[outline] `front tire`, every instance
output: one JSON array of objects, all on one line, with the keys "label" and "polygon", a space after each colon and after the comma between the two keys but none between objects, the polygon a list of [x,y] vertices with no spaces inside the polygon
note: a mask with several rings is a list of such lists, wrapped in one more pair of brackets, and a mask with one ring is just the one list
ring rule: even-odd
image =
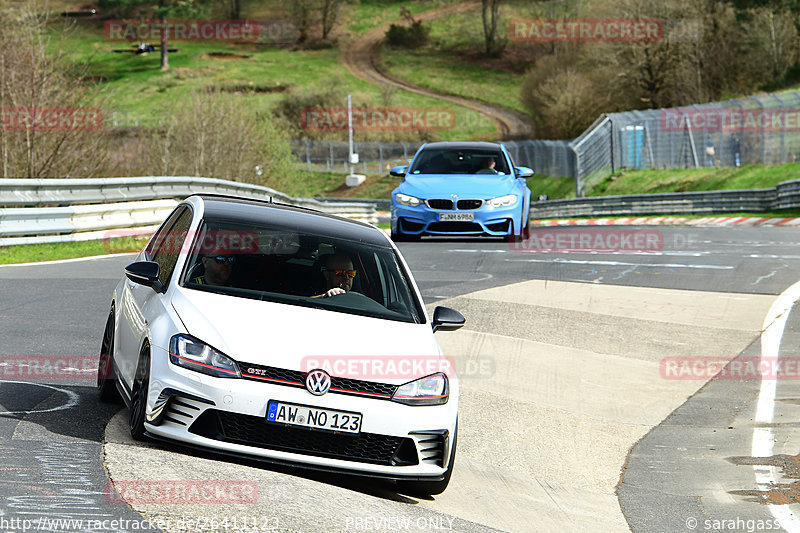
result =
[{"label": "front tire", "polygon": [[140,355],[129,411],[129,422],[130,434],[134,440],[143,441],[147,440],[145,433],[146,431],[144,426],[150,377],[150,352],[149,347],[145,346]]},{"label": "front tire", "polygon": [[105,328],[100,352],[97,379],[97,387],[100,401],[106,403],[118,403],[121,399],[115,383],[116,379],[114,368],[113,356],[114,346],[114,312],[112,307]]}]

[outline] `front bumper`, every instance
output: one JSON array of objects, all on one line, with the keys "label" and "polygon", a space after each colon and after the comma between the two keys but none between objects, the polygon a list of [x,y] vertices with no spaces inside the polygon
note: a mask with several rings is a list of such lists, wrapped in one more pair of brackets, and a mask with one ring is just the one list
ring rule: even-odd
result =
[{"label": "front bumper", "polygon": [[[154,349],[148,400],[149,422],[144,423],[147,432],[157,438],[173,440],[192,446],[216,450],[223,453],[322,470],[340,471],[396,479],[441,480],[450,456],[457,412],[457,387],[451,387],[451,397],[447,404],[435,406],[409,406],[386,400],[350,396],[331,392],[322,396],[313,396],[304,389],[242,379],[215,378],[172,365],[165,350]],[[266,411],[269,400],[363,413],[361,432],[357,435],[267,423]]]},{"label": "front bumper", "polygon": [[[514,205],[508,207],[494,208],[485,204],[481,208],[473,210],[435,210],[423,204],[416,207],[410,207],[393,204],[391,210],[391,217],[392,231],[399,234],[410,235],[477,235],[506,236],[515,232],[519,234],[521,208],[519,199]],[[473,221],[440,221],[441,214],[472,214]]]}]

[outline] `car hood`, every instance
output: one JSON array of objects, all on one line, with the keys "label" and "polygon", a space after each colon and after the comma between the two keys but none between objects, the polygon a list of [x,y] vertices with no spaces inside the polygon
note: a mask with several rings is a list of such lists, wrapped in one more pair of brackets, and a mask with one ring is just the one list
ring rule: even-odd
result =
[{"label": "car hood", "polygon": [[450,194],[457,194],[459,198],[470,198],[489,199],[514,192],[515,178],[509,175],[428,175],[408,175],[398,188],[399,192],[424,199],[439,198],[450,198]]},{"label": "car hood", "polygon": [[[341,364],[381,358],[399,360],[407,357],[418,363],[420,357],[428,367],[431,361],[443,357],[428,324],[413,324],[277,303],[245,299],[177,287],[172,299],[172,305],[190,334],[238,361],[293,370],[308,371],[310,366],[324,368],[326,364]],[[349,377],[400,384],[409,380],[407,375],[385,375],[373,380],[371,375],[342,375]]]}]

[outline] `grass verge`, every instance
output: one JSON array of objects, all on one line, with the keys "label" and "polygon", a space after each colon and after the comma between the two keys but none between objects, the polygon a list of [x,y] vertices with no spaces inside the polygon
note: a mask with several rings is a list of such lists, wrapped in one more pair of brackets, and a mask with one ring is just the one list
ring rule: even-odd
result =
[{"label": "grass verge", "polygon": [[7,264],[37,262],[78,258],[116,253],[137,252],[144,246],[148,237],[119,238],[89,241],[52,243],[46,244],[34,244],[7,246],[0,246],[0,264]]}]

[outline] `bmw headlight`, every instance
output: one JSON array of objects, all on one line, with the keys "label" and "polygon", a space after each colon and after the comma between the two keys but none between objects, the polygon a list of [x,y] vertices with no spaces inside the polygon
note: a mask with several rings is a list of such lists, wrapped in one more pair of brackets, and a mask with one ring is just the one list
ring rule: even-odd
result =
[{"label": "bmw headlight", "polygon": [[188,335],[180,334],[172,337],[170,344],[170,361],[175,365],[216,377],[231,378],[241,378],[241,373],[236,363],[224,354]]},{"label": "bmw headlight", "polygon": [[494,198],[487,201],[493,207],[507,207],[513,205],[517,200],[517,196],[512,194]]},{"label": "bmw headlight", "polygon": [[407,206],[411,207],[415,207],[421,204],[422,200],[418,198],[400,193],[395,193],[395,199],[398,204]]},{"label": "bmw headlight", "polygon": [[403,404],[419,406],[420,405],[438,405],[447,403],[449,396],[449,392],[448,379],[444,373],[435,373],[400,386],[393,395],[392,400]]}]

